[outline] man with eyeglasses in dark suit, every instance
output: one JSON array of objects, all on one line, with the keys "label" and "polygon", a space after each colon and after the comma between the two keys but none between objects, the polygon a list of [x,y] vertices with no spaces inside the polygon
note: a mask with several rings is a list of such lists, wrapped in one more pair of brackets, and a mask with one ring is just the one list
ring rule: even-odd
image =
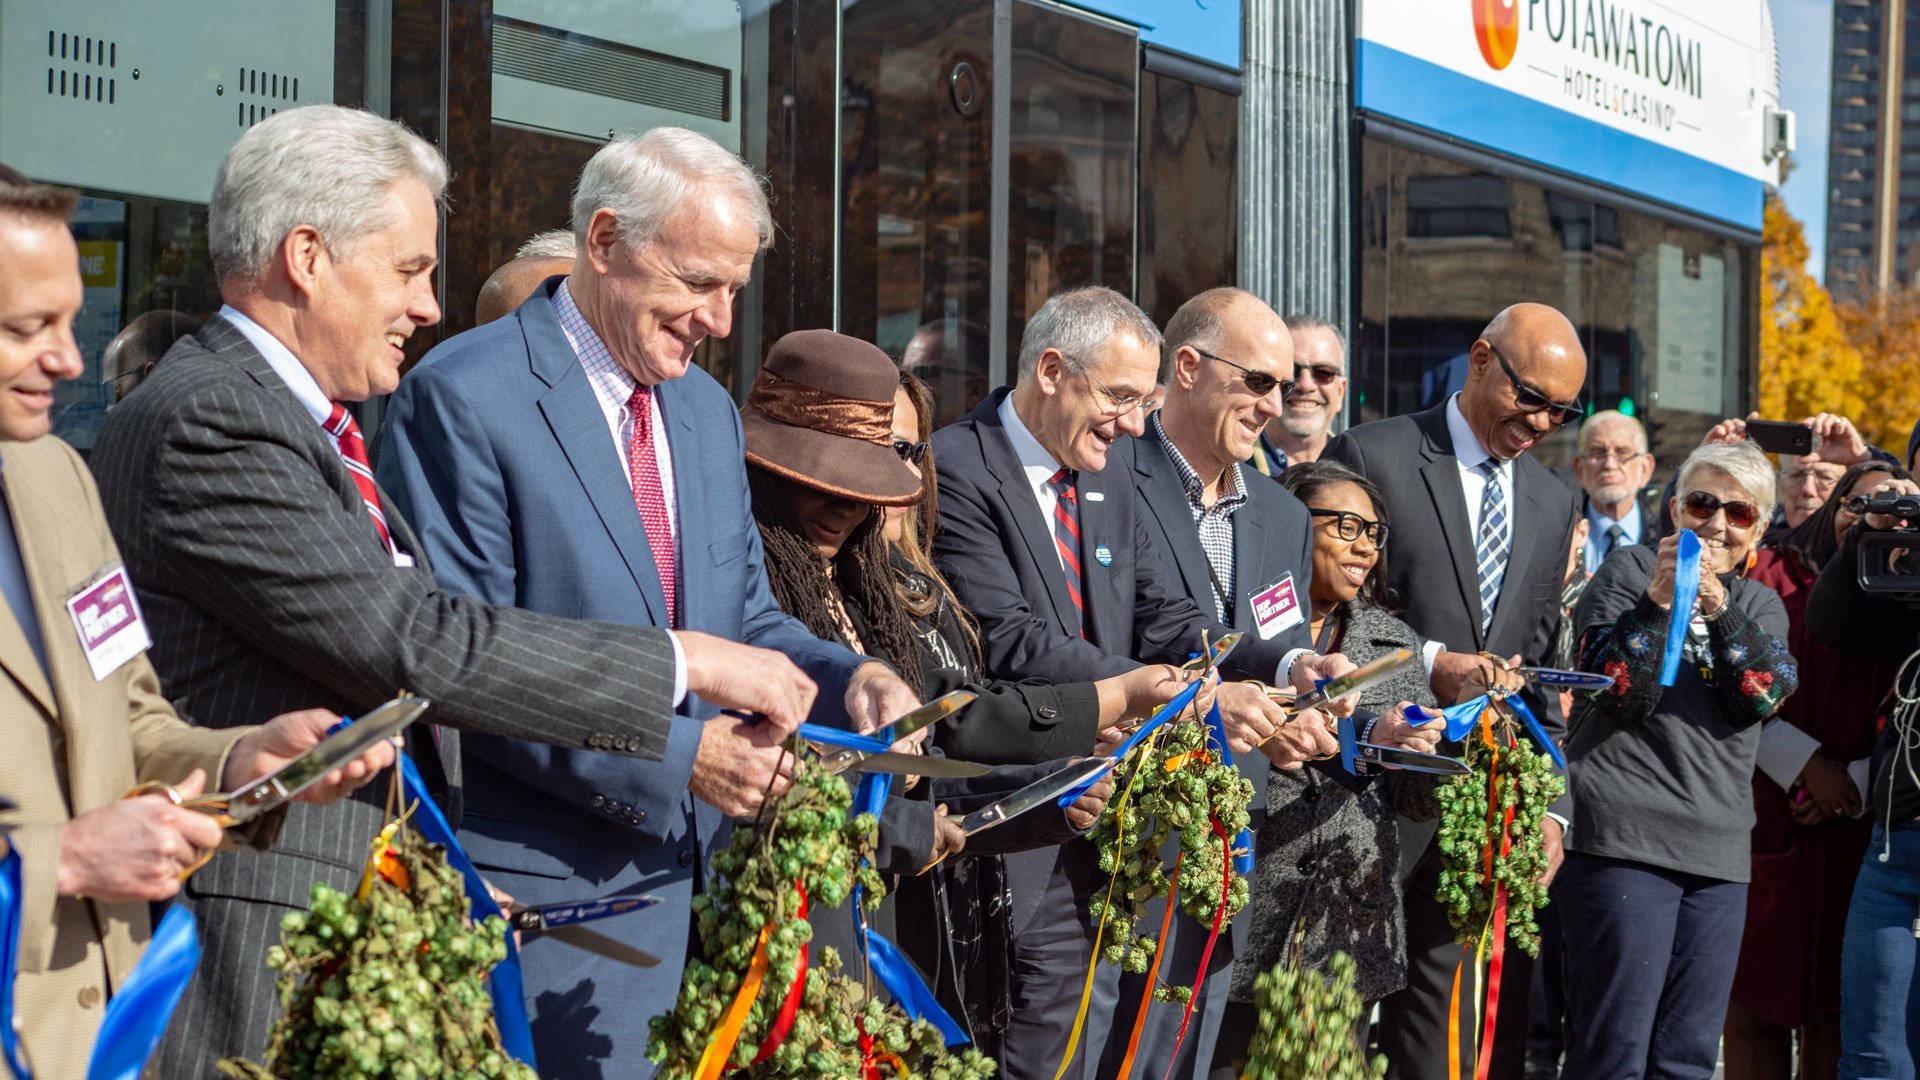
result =
[{"label": "man with eyeglasses in dark suit", "polygon": [[[1360,425],[1329,443],[1326,457],[1348,465],[1380,486],[1394,517],[1386,552],[1389,587],[1404,606],[1401,615],[1428,643],[1424,658],[1436,697],[1451,704],[1477,672],[1485,679],[1489,654],[1537,665],[1549,660],[1561,615],[1560,599],[1577,511],[1572,492],[1527,452],[1579,415],[1587,362],[1578,331],[1559,311],[1545,305],[1522,303],[1500,312],[1471,345],[1464,388],[1432,409]],[[1401,821],[1401,876],[1407,883],[1408,987],[1382,1001],[1381,1045],[1394,1080],[1436,1080],[1447,1075],[1449,992],[1461,949],[1436,894],[1440,857],[1431,840],[1436,824]],[[1517,950],[1507,950],[1493,1076],[1518,1078],[1523,1070],[1530,968]],[[1565,738],[1558,703],[1528,689],[1527,701],[1556,741]],[[1560,863],[1565,800],[1544,823],[1550,878]],[[1473,1030],[1473,1004],[1463,996],[1464,1030]]]}]

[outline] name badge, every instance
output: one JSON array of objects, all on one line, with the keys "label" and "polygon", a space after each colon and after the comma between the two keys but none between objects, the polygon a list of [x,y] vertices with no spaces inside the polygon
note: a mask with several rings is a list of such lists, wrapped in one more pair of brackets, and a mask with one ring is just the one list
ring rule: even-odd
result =
[{"label": "name badge", "polygon": [[124,567],[116,564],[77,592],[65,602],[94,678],[101,682],[130,659],[149,648],[152,642]]},{"label": "name badge", "polygon": [[1304,617],[1291,573],[1286,573],[1282,578],[1252,595],[1251,606],[1257,632],[1262,640],[1269,640],[1284,630],[1303,623]]}]

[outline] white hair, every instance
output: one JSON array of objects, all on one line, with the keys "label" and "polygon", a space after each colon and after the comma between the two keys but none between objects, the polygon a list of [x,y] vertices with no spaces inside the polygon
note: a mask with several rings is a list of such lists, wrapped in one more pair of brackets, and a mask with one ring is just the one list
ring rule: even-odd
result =
[{"label": "white hair", "polygon": [[550,229],[535,234],[527,239],[514,254],[516,258],[536,257],[574,259],[577,254],[577,243],[571,229]]},{"label": "white hair", "polygon": [[1680,467],[1675,492],[1683,498],[1689,490],[1690,479],[1700,469],[1711,469],[1725,474],[1758,505],[1762,522],[1770,518],[1776,505],[1775,470],[1765,454],[1752,440],[1731,444],[1719,443],[1702,446],[1693,451]]},{"label": "white hair", "polygon": [[1579,429],[1576,446],[1585,448],[1589,431],[1598,429],[1600,425],[1608,423],[1624,423],[1632,427],[1634,448],[1637,453],[1646,453],[1649,449],[1649,441],[1644,427],[1640,421],[1617,410],[1608,409],[1596,412],[1584,420]]},{"label": "white hair", "polygon": [[449,173],[444,159],[434,147],[398,123],[362,110],[330,105],[314,105],[285,110],[254,125],[233,145],[219,167],[209,207],[208,245],[216,276],[260,277],[292,229],[306,224],[317,230],[330,253],[342,255],[361,239],[396,223],[383,202],[393,185],[410,178],[423,184],[437,203],[443,199]]},{"label": "white hair", "polygon": [[1125,333],[1136,337],[1141,344],[1157,352],[1162,346],[1162,335],[1151,319],[1135,304],[1114,290],[1099,286],[1089,286],[1058,294],[1047,300],[1026,322],[1021,341],[1018,362],[1018,380],[1024,382],[1034,374],[1040,356],[1050,349],[1060,352],[1067,370],[1076,374],[1086,371],[1095,357],[1115,336]]},{"label": "white hair", "polygon": [[635,250],[649,244],[669,217],[695,192],[706,187],[731,196],[750,216],[757,232],[760,251],[766,250],[773,241],[773,220],[763,179],[734,154],[703,134],[677,127],[657,127],[639,135],[627,135],[613,139],[590,159],[581,173],[572,204],[572,232],[578,244],[586,245],[588,227],[596,211],[611,210],[618,220],[621,240]]}]

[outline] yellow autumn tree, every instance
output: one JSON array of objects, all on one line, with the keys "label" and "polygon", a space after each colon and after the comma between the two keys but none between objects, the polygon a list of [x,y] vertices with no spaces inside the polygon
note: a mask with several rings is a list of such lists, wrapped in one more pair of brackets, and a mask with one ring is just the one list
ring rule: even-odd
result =
[{"label": "yellow autumn tree", "polygon": [[1839,305],[1838,315],[1847,336],[1860,353],[1864,384],[1869,388],[1862,411],[1850,415],[1867,440],[1898,455],[1903,452],[1915,421],[1920,418],[1920,290],[1903,286],[1860,303]]},{"label": "yellow autumn tree", "polygon": [[1863,371],[1861,354],[1849,340],[1828,291],[1805,270],[1809,252],[1801,223],[1790,214],[1777,194],[1766,197],[1763,226],[1759,411],[1764,418],[1796,420],[1820,412],[1831,412],[1857,419],[1867,405],[1861,392]]}]

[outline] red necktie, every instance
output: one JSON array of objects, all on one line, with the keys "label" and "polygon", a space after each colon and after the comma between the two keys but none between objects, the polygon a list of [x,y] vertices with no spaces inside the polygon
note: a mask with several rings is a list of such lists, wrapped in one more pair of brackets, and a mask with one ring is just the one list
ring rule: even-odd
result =
[{"label": "red necktie", "polygon": [[628,402],[632,431],[628,454],[628,465],[635,503],[650,546],[667,608],[669,626],[679,627],[676,580],[675,540],[661,481],[653,438],[652,387],[641,385],[635,388]]},{"label": "red necktie", "polygon": [[348,467],[368,513],[377,532],[390,554],[398,553],[381,509],[377,489],[370,466],[363,438],[355,420],[343,404],[335,401],[324,428],[336,438],[341,456]]},{"label": "red necktie", "polygon": [[1082,624],[1077,630],[1085,637],[1082,590],[1083,578],[1080,561],[1080,533],[1076,478],[1073,472],[1062,468],[1048,482],[1055,489],[1056,497],[1053,531],[1057,549],[1062,561],[1069,595]]}]

